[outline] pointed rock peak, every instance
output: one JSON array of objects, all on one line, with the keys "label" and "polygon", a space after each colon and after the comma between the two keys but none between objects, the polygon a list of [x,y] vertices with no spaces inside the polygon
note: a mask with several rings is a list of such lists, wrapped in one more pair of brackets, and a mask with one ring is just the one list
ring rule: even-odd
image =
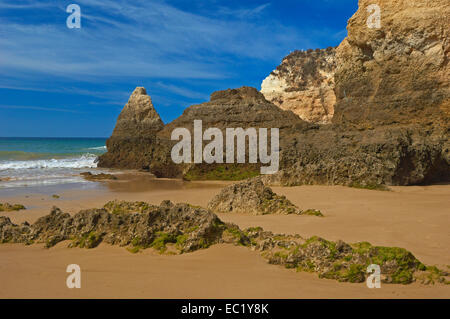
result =
[{"label": "pointed rock peak", "polygon": [[132,94],[133,95],[147,95],[147,92],[145,88],[143,87],[136,87]]},{"label": "pointed rock peak", "polygon": [[159,115],[154,108],[151,98],[147,93],[145,87],[137,87],[133,92],[130,97],[127,104],[125,106],[119,116],[112,136],[119,137],[152,136],[158,131],[162,129],[164,125]]}]

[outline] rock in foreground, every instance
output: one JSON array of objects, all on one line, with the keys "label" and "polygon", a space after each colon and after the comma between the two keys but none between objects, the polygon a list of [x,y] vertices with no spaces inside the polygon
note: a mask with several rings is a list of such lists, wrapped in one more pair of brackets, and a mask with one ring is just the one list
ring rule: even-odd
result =
[{"label": "rock in foreground", "polygon": [[46,247],[51,247],[64,240],[72,240],[71,247],[93,248],[103,242],[113,245],[130,246],[135,250],[152,247],[162,251],[166,249],[168,244],[173,244],[175,252],[187,252],[207,247],[220,241],[225,224],[209,211],[186,204],[174,204],[169,201],[165,201],[159,206],[150,205],[142,202],[133,203],[121,202],[110,202],[101,209],[82,210],[73,217],[55,207],[49,215],[40,218],[32,225],[24,224],[20,226],[12,224],[8,218],[1,216],[0,225],[0,243],[45,243]]},{"label": "rock in foreground", "polygon": [[423,264],[410,252],[402,248],[373,246],[369,243],[363,242],[350,245],[342,241],[335,242],[316,237],[305,239],[298,235],[275,235],[260,228],[249,228],[241,235],[247,237],[254,249],[261,251],[261,255],[271,264],[281,265],[287,268],[314,273],[318,273],[320,278],[334,279],[343,282],[361,283],[365,281],[370,274],[367,271],[368,266],[374,264],[380,266],[381,272],[381,280],[385,283],[408,284],[417,280],[424,283],[429,283],[422,279],[432,276],[436,282],[447,282],[445,277],[450,275],[446,272],[438,271],[438,277],[434,267],[427,267]]},{"label": "rock in foreground", "polygon": [[265,186],[260,178],[255,178],[231,185],[225,188],[208,203],[208,209],[209,209],[216,213],[237,213],[258,215],[275,214],[302,214],[301,210],[289,201],[286,197],[275,194],[270,187]]},{"label": "rock in foreground", "polygon": [[26,208],[24,205],[18,204],[0,203],[0,212],[7,212],[16,211],[25,210]]},{"label": "rock in foreground", "polygon": [[116,180],[119,179],[115,176],[111,174],[99,173],[101,174],[93,174],[89,172],[84,172],[79,174],[85,179],[89,181],[97,181],[112,180]]},{"label": "rock in foreground", "polygon": [[137,252],[141,249],[152,248],[157,250],[161,253],[174,254],[186,253],[205,248],[218,243],[227,243],[244,246],[261,252],[262,257],[272,264],[281,265],[303,271],[318,273],[320,277],[349,282],[363,282],[369,274],[365,272],[369,264],[376,264],[380,266],[383,281],[387,283],[400,283],[407,284],[417,280],[425,283],[448,282],[446,278],[449,274],[434,267],[426,267],[407,250],[394,247],[376,247],[366,243],[348,244],[341,241],[333,242],[317,237],[305,239],[298,235],[280,235],[265,231],[259,227],[250,228],[243,231],[236,225],[225,223],[209,210],[187,204],[174,204],[166,200],[158,206],[148,204],[144,202],[126,202],[114,201],[108,203],[101,209],[84,210],[72,216],[54,207],[49,215],[39,218],[32,226],[25,222],[20,225],[14,225],[8,217],[0,217],[0,243],[22,243],[26,244],[43,243],[49,248],[64,240],[71,240],[69,247],[94,248],[103,242],[113,245],[126,246],[132,252]]}]

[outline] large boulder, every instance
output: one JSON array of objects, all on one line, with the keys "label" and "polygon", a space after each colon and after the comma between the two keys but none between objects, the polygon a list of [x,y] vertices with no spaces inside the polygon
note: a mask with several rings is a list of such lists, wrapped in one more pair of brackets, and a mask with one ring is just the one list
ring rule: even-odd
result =
[{"label": "large boulder", "polygon": [[[107,142],[107,153],[99,158],[99,167],[147,169],[158,177],[176,177],[189,176],[193,179],[202,179],[200,175],[206,175],[217,176],[218,172],[225,171],[224,178],[235,179],[236,173],[242,170],[234,165],[214,165],[174,164],[171,157],[171,149],[178,141],[171,141],[171,133],[177,128],[187,128],[191,134],[193,143],[194,132],[193,128],[195,120],[202,120],[203,130],[210,128],[219,128],[226,137],[226,128],[278,128],[283,131],[287,129],[299,129],[308,127],[308,124],[300,119],[291,112],[284,111],[266,100],[263,95],[254,88],[248,87],[237,88],[212,93],[210,101],[197,105],[193,105],[186,109],[181,116],[165,126],[160,126],[158,121],[154,121],[154,112],[147,112],[157,127],[141,125],[139,121],[124,121],[128,125],[137,124],[133,130],[139,131],[131,135],[121,134],[117,127],[122,127],[123,118],[122,114],[127,114],[127,118],[143,118],[139,116],[133,116],[129,115],[140,108],[129,108],[129,102],[120,115],[115,129],[111,137]],[[243,173],[244,178],[250,176],[255,172],[260,172],[259,165],[246,165],[245,168],[252,171],[250,175]],[[130,101],[134,101],[133,94]],[[207,145],[203,141],[203,146]]]},{"label": "large boulder", "polygon": [[128,102],[124,107],[117,120],[115,128],[111,136],[107,141],[107,153],[99,157],[98,167],[102,167],[139,169],[145,167],[154,156],[154,152],[157,144],[156,133],[164,127],[164,124],[153,106],[151,98],[143,87],[137,87],[131,95]]},{"label": "large boulder", "polygon": [[207,208],[216,213],[235,213],[259,215],[274,214],[302,214],[301,210],[293,204],[284,196],[280,196],[273,192],[271,188],[264,185],[260,178],[254,178],[228,186],[223,189],[209,202]]}]

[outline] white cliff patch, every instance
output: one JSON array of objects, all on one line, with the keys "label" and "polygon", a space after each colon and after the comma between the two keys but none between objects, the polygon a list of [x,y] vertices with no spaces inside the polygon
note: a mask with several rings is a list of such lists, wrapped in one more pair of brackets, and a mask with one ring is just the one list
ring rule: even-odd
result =
[{"label": "white cliff patch", "polygon": [[334,107],[336,103],[336,97],[334,91],[335,49],[330,48],[323,50],[295,51],[283,60],[282,64],[275,70],[262,82],[261,91],[265,98],[279,107],[284,110],[290,110],[304,120],[308,122],[323,124],[330,123],[334,113]]}]

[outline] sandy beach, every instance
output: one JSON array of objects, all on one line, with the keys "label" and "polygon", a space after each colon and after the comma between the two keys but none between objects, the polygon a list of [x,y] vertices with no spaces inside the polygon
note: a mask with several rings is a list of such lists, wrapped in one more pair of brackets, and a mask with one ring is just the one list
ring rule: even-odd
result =
[{"label": "sandy beach", "polygon": [[[52,249],[46,249],[41,245],[28,246],[5,244],[0,246],[0,268],[1,298],[248,298],[450,298],[450,289],[448,285],[437,284],[428,286],[417,283],[405,286],[384,284],[381,289],[368,289],[365,284],[340,283],[333,280],[319,279],[316,274],[302,273],[269,264],[255,252],[247,248],[228,245],[216,245],[208,249],[177,256],[158,255],[152,249],[133,255],[124,248],[110,246],[103,244],[94,249],[67,248],[67,242],[62,242]],[[341,239],[347,242],[368,241],[375,245],[396,246],[408,249],[420,260],[428,265],[436,265],[445,269],[450,264],[448,224],[450,220],[449,185],[392,187],[392,191],[376,191],[335,186],[272,187],[275,192],[284,195],[302,209],[313,208],[321,210],[325,217],[272,215],[256,216],[237,214],[218,214],[223,221],[232,222],[242,227],[259,226],[277,233],[299,234],[305,237],[316,235],[331,240]],[[165,199],[204,206],[227,182],[184,182],[180,180],[156,180],[145,174],[122,174],[119,181],[103,182],[86,190],[60,189],[58,199],[51,197],[56,189],[38,189],[13,195],[6,193],[0,196],[2,202],[21,203],[28,207],[26,211],[2,213],[16,223],[25,221],[32,222],[48,213],[53,205],[72,215],[82,209],[100,207],[110,200],[145,201],[156,205]],[[82,289],[71,290],[66,287],[66,266],[74,263],[79,264],[82,270]]]}]

